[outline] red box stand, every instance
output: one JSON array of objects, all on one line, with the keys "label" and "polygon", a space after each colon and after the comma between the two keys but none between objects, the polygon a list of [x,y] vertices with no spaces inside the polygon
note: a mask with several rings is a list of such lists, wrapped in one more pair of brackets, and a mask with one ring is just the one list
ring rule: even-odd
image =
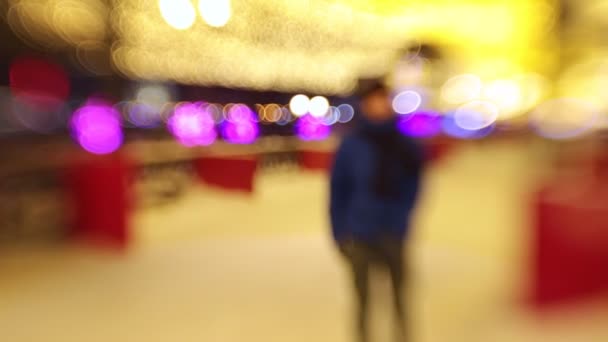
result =
[{"label": "red box stand", "polygon": [[333,151],[313,150],[300,150],[298,157],[299,161],[299,165],[304,169],[311,170],[319,170],[326,171],[330,170],[333,164],[334,153]]},{"label": "red box stand", "polygon": [[554,182],[539,191],[535,199],[536,218],[533,245],[532,301],[538,307],[545,307],[557,304],[590,298],[599,294],[608,294],[608,183],[606,178],[592,180],[579,177],[566,181]]},{"label": "red box stand", "polygon": [[119,247],[126,247],[130,240],[129,223],[133,207],[130,181],[134,170],[133,165],[124,155],[117,153],[112,155],[102,156],[87,156],[71,162],[65,173],[65,183],[71,204],[72,234],[74,238],[87,240],[96,243],[107,244]]},{"label": "red box stand", "polygon": [[257,156],[232,156],[228,157],[218,156],[204,156],[194,160],[194,167],[199,178],[206,183],[215,186],[225,189],[242,191],[250,193],[254,191],[254,184],[258,161]]}]

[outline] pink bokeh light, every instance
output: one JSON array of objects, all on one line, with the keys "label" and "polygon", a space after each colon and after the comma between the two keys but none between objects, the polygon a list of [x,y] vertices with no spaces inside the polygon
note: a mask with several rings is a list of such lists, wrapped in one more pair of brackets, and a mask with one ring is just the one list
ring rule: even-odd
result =
[{"label": "pink bokeh light", "polygon": [[96,154],[108,154],[117,150],[123,144],[123,134],[120,122],[120,113],[110,104],[100,101],[96,101],[90,100],[74,112],[71,121],[71,129],[74,137],[81,147],[87,151]]},{"label": "pink bokeh light", "polygon": [[330,126],[325,124],[322,118],[316,118],[309,114],[307,114],[298,120],[295,126],[296,131],[296,135],[302,140],[306,141],[323,140],[329,137],[331,130]]},{"label": "pink bokeh light", "polygon": [[207,146],[213,144],[217,138],[214,118],[209,111],[205,110],[206,106],[200,103],[182,103],[175,108],[173,114],[169,119],[167,123],[169,130],[182,145],[190,147],[197,146]]},{"label": "pink bokeh light", "polygon": [[256,121],[254,112],[248,107],[242,104],[237,104],[232,106],[231,106],[227,114],[227,119],[222,126],[222,133],[225,140],[231,143],[238,144],[250,144],[256,141],[259,134],[259,127]]}]

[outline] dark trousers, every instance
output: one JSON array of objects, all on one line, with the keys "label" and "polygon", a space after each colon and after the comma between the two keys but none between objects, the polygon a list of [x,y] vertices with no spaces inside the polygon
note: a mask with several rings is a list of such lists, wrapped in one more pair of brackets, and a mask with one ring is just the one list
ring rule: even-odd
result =
[{"label": "dark trousers", "polygon": [[350,265],[354,282],[357,301],[357,334],[360,342],[369,342],[369,336],[368,326],[369,316],[369,272],[374,267],[380,267],[389,271],[393,293],[393,306],[396,324],[395,331],[396,342],[407,342],[406,316],[403,300],[404,283],[405,279],[403,249],[403,242],[398,239],[381,239],[372,242],[352,240],[341,244],[340,248]]}]

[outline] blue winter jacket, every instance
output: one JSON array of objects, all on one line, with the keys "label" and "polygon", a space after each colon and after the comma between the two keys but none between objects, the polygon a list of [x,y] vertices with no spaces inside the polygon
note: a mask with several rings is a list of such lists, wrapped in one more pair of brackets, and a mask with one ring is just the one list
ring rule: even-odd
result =
[{"label": "blue winter jacket", "polygon": [[410,145],[417,154],[418,165],[420,169],[415,172],[403,173],[402,177],[397,178],[394,185],[398,195],[390,199],[380,198],[373,190],[372,184],[375,171],[376,153],[374,147],[364,136],[364,130],[370,130],[388,131],[394,129],[395,121],[379,124],[374,124],[362,120],[358,128],[350,135],[346,136],[337,150],[331,175],[330,190],[330,211],[332,230],[335,240],[339,242],[348,239],[372,241],[382,237],[389,237],[404,239],[407,234],[410,215],[415,204],[419,192],[423,155],[421,148],[410,138],[403,136],[402,143]]}]

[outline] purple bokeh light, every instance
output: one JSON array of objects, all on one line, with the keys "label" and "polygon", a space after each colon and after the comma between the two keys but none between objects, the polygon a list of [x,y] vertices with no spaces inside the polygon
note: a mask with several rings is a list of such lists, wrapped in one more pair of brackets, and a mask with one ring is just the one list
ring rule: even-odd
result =
[{"label": "purple bokeh light", "polygon": [[71,120],[71,128],[73,135],[78,143],[82,147],[87,151],[96,154],[108,154],[114,152],[122,145],[123,139],[123,134],[120,122],[120,113],[111,105],[102,101],[90,101],[75,111]]},{"label": "purple bokeh light", "polygon": [[400,132],[406,135],[418,138],[428,138],[436,136],[441,133],[442,123],[442,118],[440,114],[434,112],[426,111],[424,112],[417,112],[413,114],[405,116],[401,116],[398,121],[397,126]]},{"label": "purple bokeh light", "polygon": [[130,122],[137,127],[142,128],[152,128],[160,126],[161,122],[161,112],[160,108],[156,108],[151,105],[144,103],[139,103],[131,103],[126,106],[127,112],[127,117]]},{"label": "purple bokeh light", "polygon": [[236,104],[231,106],[227,113],[226,121],[222,124],[222,134],[224,139],[229,142],[235,144],[251,144],[256,140],[259,134],[259,129],[254,112],[248,107],[242,104]]},{"label": "purple bokeh light", "polygon": [[331,127],[323,123],[323,118],[316,118],[309,114],[303,116],[297,121],[295,126],[296,134],[300,139],[306,141],[323,140],[329,137],[331,133]]},{"label": "purple bokeh light", "polygon": [[215,142],[217,135],[214,119],[210,112],[204,109],[202,104],[198,103],[182,103],[175,107],[172,115],[167,122],[168,129],[181,144],[188,147],[199,146],[208,146]]}]

